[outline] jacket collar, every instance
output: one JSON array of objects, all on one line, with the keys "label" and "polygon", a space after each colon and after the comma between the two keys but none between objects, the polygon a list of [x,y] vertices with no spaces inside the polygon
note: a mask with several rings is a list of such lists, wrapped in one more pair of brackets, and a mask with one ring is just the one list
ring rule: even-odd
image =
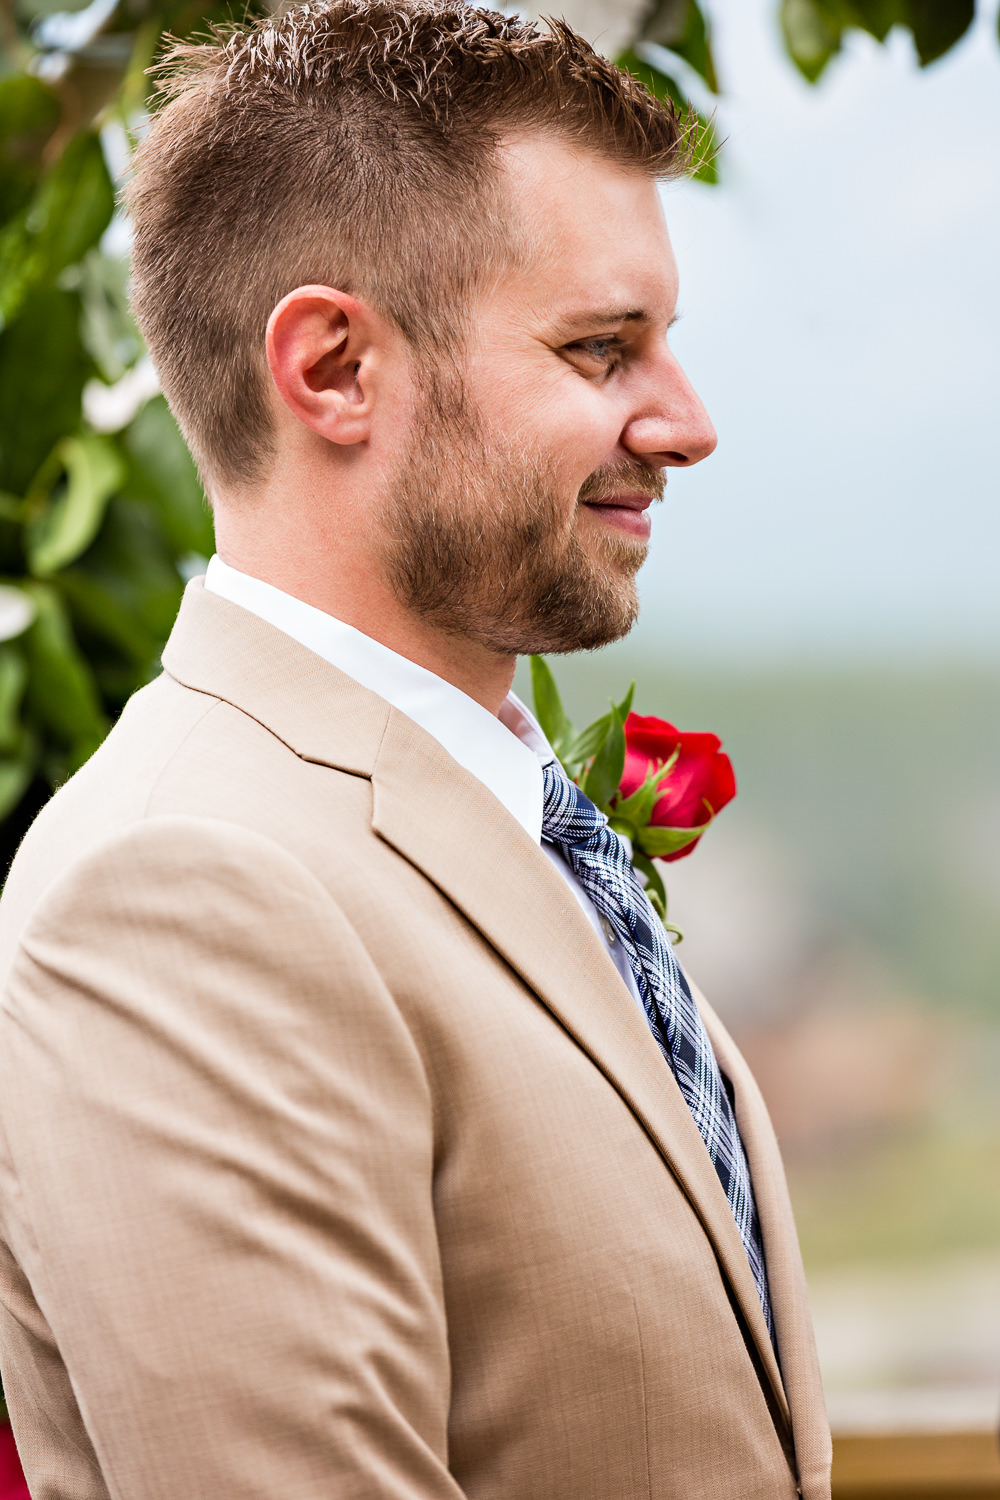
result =
[{"label": "jacket collar", "polygon": [[542,763],[553,756],[539,729],[512,693],[496,716],[452,684],[361,631],[293,595],[227,565],[216,555],[210,560],[204,582],[205,592],[228,600],[268,622],[414,720],[443,745],[451,756],[485,784],[539,843],[541,838],[543,797]]},{"label": "jacket collar", "polygon": [[[437,741],[406,716],[271,625],[205,590],[198,579],[187,588],[178,620],[163,655],[164,670],[187,687],[223,699],[258,721],[304,759],[372,779],[374,831],[435,884],[525,981],[623,1098],[685,1192],[714,1247],[778,1425],[788,1440],[790,1410],[742,1241],[717,1175],[682,1095],[631,997],[568,886],[529,835],[479,780],[457,765]],[[776,1297],[774,1308],[786,1377],[806,1372],[798,1347],[811,1348],[801,1299],[786,1299],[781,1290],[786,1260],[798,1260],[793,1228],[772,1187],[781,1177],[766,1113],[749,1075],[713,1017],[709,1031],[736,1092],[737,1113],[751,1165]]]},{"label": "jacket collar", "polygon": [[370,777],[391,710],[389,704],[255,614],[205,590],[200,578],[187,585],[178,618],[161,657],[165,671],[184,686],[225,700],[255,719],[304,759],[358,775]]}]

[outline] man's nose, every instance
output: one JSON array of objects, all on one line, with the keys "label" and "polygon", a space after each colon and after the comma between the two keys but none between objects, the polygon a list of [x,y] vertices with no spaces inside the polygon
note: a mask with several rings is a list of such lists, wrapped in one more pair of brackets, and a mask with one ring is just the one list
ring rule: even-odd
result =
[{"label": "man's nose", "polygon": [[690,466],[709,456],[717,446],[717,435],[706,409],[677,361],[668,355],[668,364],[649,399],[629,421],[622,434],[622,445],[637,456],[659,467]]}]

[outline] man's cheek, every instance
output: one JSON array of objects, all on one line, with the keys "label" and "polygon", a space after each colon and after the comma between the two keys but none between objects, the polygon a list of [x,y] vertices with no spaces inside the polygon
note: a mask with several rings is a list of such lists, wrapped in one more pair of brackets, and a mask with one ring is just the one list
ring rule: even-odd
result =
[{"label": "man's cheek", "polygon": [[561,455],[574,457],[578,462],[586,463],[585,452],[593,457],[591,468],[597,467],[615,451],[623,426],[617,407],[599,390],[576,378],[568,391],[564,386],[544,404],[545,426],[550,440]]}]

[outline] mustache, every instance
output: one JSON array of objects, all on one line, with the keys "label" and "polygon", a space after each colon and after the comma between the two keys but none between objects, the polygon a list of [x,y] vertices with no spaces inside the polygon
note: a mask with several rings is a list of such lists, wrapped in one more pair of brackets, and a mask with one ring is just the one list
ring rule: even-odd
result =
[{"label": "mustache", "polygon": [[617,494],[628,493],[639,493],[657,501],[662,499],[666,484],[666,475],[663,471],[638,462],[619,460],[596,471],[585,480],[578,494],[578,503],[605,500]]}]

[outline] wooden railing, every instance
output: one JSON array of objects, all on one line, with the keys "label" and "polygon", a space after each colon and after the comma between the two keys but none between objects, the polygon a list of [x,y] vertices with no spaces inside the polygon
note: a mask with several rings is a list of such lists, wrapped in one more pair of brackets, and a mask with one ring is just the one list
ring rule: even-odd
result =
[{"label": "wooden railing", "polygon": [[833,1500],[973,1500],[1000,1500],[1000,1447],[996,1432],[959,1433],[936,1433],[844,1435],[834,1438]]}]

